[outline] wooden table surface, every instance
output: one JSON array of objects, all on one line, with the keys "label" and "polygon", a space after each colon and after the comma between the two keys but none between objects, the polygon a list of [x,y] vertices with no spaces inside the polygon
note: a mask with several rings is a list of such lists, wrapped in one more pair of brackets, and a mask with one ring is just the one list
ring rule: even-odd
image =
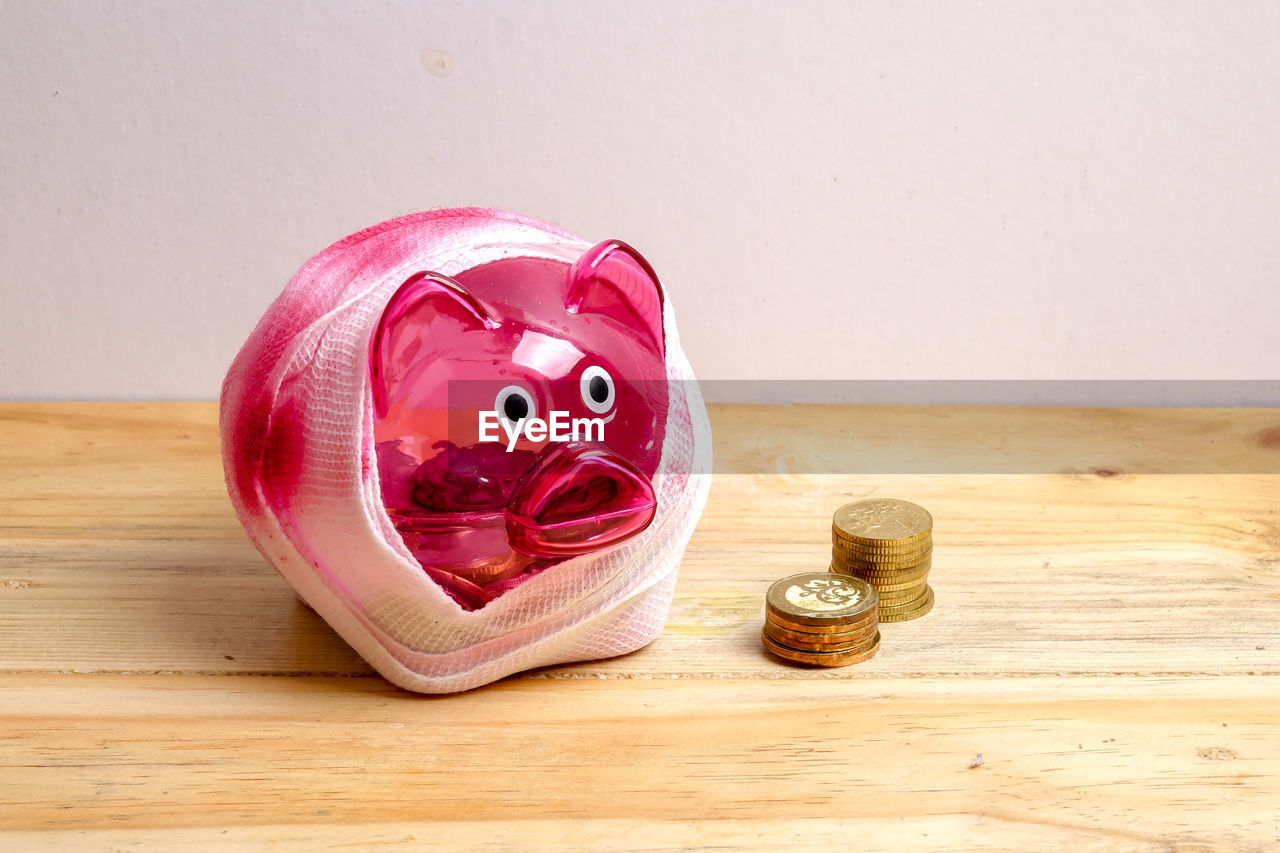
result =
[{"label": "wooden table surface", "polygon": [[[650,647],[622,658],[532,672],[456,697],[416,697],[385,684],[294,596],[243,535],[222,488],[214,404],[10,404],[0,410],[0,849],[411,848],[440,844],[479,849],[952,849],[1182,851],[1280,849],[1280,411],[713,406],[718,475],[684,562],[668,627]],[[763,591],[777,577],[827,566],[830,514],[842,502],[871,495],[910,498],[934,513],[936,610],[920,621],[885,626],[879,656],[853,668],[814,671],[778,663],[760,649]]]}]

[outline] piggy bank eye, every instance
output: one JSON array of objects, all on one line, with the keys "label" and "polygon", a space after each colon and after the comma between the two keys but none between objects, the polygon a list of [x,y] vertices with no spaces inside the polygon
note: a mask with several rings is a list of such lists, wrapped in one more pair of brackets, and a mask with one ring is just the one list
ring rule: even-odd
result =
[{"label": "piggy bank eye", "polygon": [[532,395],[523,387],[516,385],[510,385],[501,389],[495,398],[494,409],[500,418],[514,424],[537,415]]},{"label": "piggy bank eye", "polygon": [[582,400],[589,410],[598,414],[605,414],[613,408],[615,400],[615,388],[613,379],[603,367],[593,366],[588,368],[583,372],[580,383]]}]

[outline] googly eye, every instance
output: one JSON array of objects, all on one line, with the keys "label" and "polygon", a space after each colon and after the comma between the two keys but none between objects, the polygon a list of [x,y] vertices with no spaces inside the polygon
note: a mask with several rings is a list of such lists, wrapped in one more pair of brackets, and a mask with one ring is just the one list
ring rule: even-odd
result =
[{"label": "googly eye", "polygon": [[523,387],[516,385],[508,385],[501,389],[495,397],[494,410],[499,417],[513,425],[517,424],[536,415],[536,407],[532,395]]},{"label": "googly eye", "polygon": [[582,375],[580,383],[581,396],[584,403],[590,411],[599,414],[607,413],[613,408],[616,398],[614,380],[604,368],[597,366],[587,367]]}]

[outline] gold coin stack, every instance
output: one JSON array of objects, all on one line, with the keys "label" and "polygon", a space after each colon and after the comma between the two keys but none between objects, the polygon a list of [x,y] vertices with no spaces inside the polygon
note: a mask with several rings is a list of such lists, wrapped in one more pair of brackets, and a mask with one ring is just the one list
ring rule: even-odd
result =
[{"label": "gold coin stack", "polygon": [[932,516],[916,504],[901,500],[881,498],[857,501],[841,507],[834,514],[832,532],[833,549],[831,571],[865,581],[875,588],[879,596],[878,619],[883,623],[908,621],[927,614],[934,605],[934,592],[927,582],[932,556]]},{"label": "gold coin stack", "polygon": [[878,595],[871,585],[858,579],[827,573],[803,573],[779,580],[770,587],[766,595],[766,617],[762,638],[765,648],[775,655],[790,661],[817,666],[836,667],[857,663],[876,655],[880,645],[877,609]]}]

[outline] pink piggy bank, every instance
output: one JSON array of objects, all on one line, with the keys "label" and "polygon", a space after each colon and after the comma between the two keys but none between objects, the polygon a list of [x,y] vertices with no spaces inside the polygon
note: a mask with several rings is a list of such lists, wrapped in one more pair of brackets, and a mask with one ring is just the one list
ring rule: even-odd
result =
[{"label": "pink piggy bank", "polygon": [[652,267],[632,248],[616,240],[593,246],[573,263],[522,257],[504,258],[466,270],[453,278],[431,271],[416,272],[394,293],[371,337],[370,364],[381,491],[389,515],[422,568],[461,605],[472,610],[568,556],[596,552],[644,531],[657,511],[651,480],[660,462],[668,403],[662,336],[662,295]]},{"label": "pink piggy bank", "polygon": [[386,678],[413,691],[444,692],[468,689],[525,668],[632,652],[656,636],[666,616],[681,555],[706,498],[711,447],[704,406],[677,338],[671,302],[650,265],[632,247],[614,239],[591,245],[553,226],[497,210],[437,210],[393,220],[341,241],[306,263],[263,318],[227,374],[221,409],[225,471],[231,499],[251,539],[310,605]]}]

